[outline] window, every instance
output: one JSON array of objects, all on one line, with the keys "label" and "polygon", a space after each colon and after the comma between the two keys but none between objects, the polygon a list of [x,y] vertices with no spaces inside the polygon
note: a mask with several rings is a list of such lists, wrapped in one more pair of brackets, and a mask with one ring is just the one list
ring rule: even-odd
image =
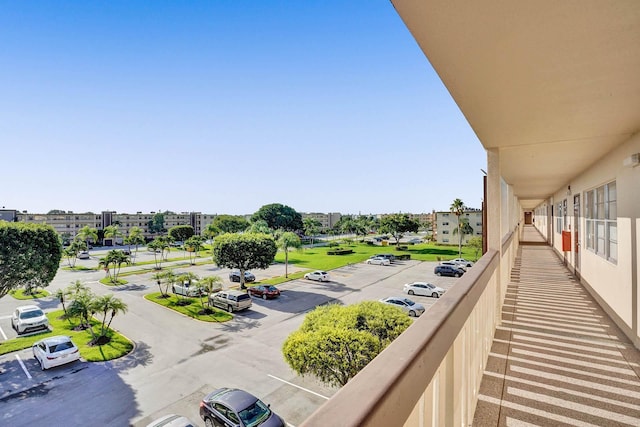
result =
[{"label": "window", "polygon": [[563,229],[563,225],[562,220],[563,218],[562,203],[558,203],[556,207],[556,233],[561,233]]},{"label": "window", "polygon": [[616,183],[615,181],[586,192],[585,193],[585,206],[586,238],[587,248],[606,259],[613,262],[617,261],[617,200]]},{"label": "window", "polygon": [[443,229],[442,234],[449,234],[449,231],[448,230],[444,230]]},{"label": "window", "polygon": [[448,222],[444,222],[443,221],[442,226],[447,226],[450,224]]}]

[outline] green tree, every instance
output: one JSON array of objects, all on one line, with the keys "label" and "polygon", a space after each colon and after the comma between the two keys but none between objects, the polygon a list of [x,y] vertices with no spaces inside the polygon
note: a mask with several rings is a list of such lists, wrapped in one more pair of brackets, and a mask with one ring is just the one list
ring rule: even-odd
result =
[{"label": "green tree", "polygon": [[368,301],[344,307],[336,304],[319,307],[308,313],[299,329],[288,336],[283,345],[283,355],[290,367],[300,375],[313,375],[326,384],[333,386],[343,386],[384,349],[411,324],[411,320],[399,309],[379,302]]},{"label": "green tree", "polygon": [[[102,314],[101,328],[97,338],[100,345],[101,345],[109,341],[107,336],[107,332],[114,317],[119,313],[126,313],[128,307],[122,300],[111,295],[103,295],[105,296],[98,297],[93,300],[91,304],[94,312]],[[110,314],[109,322],[106,325],[106,317]],[[103,341],[99,341],[102,337]]]},{"label": "green tree", "polygon": [[63,254],[67,260],[69,267],[74,268],[77,260],[77,256],[79,252],[87,249],[87,246],[85,242],[78,240],[71,242],[69,246],[63,250]]},{"label": "green tree", "polygon": [[457,220],[457,226],[456,228],[458,232],[459,238],[459,257],[461,257],[461,253],[462,239],[463,236],[461,230],[461,217],[466,209],[466,207],[461,199],[455,198],[450,207],[450,211],[456,216]]},{"label": "green tree", "polygon": [[94,299],[94,295],[87,289],[76,294],[73,301],[68,308],[68,316],[79,319],[80,325],[83,329],[89,329],[92,336],[92,341],[96,341],[95,333],[90,323],[90,319],[95,312]]},{"label": "green tree", "polygon": [[242,216],[225,215],[219,215],[214,218],[212,223],[214,227],[218,230],[218,234],[225,233],[233,233],[242,232],[246,230],[250,225],[248,221]]},{"label": "green tree", "polygon": [[288,278],[288,254],[291,249],[300,249],[302,245],[300,238],[295,233],[291,232],[285,232],[280,235],[277,241],[277,245],[279,249],[283,251],[285,255],[285,277]]},{"label": "green tree", "polygon": [[253,233],[259,233],[272,235],[274,234],[274,230],[269,227],[266,221],[262,220],[259,220],[252,222],[248,230],[248,232]]},{"label": "green tree", "polygon": [[322,225],[317,219],[311,217],[303,218],[303,225],[304,235],[311,238],[311,244],[313,247],[314,238],[319,232]]},{"label": "green tree", "polygon": [[[131,260],[136,260],[139,246],[145,244],[144,232],[142,228],[135,226],[131,228],[130,227],[128,236],[125,239],[124,243],[128,245],[129,249],[129,252],[131,252],[131,245],[135,246],[135,253]],[[132,262],[135,264],[135,261]]]},{"label": "green tree", "polygon": [[[204,295],[201,292],[200,297],[200,301],[203,308],[203,314],[208,314],[213,310],[211,310],[209,294],[222,290],[222,286],[223,280],[218,276],[208,276],[200,279],[199,283],[201,287],[205,290]],[[206,298],[207,306],[204,305],[203,296],[207,297]]]},{"label": "green tree", "polygon": [[391,234],[398,244],[405,233],[410,232],[417,232],[420,225],[418,221],[410,219],[409,214],[393,214],[383,217],[380,221],[380,232]]},{"label": "green tree", "polygon": [[75,239],[82,241],[88,246],[90,242],[97,243],[99,239],[98,230],[94,228],[87,226],[83,226],[78,232],[75,237]]},{"label": "green tree", "polygon": [[117,240],[123,236],[122,232],[119,228],[119,224],[113,224],[104,228],[104,237],[112,240],[112,245],[116,245],[117,244]]},{"label": "green tree", "polygon": [[126,255],[123,251],[119,250],[110,250],[105,257],[100,260],[99,265],[100,267],[104,268],[107,273],[107,275],[112,283],[118,284],[118,276],[120,272],[121,266],[124,264],[130,264],[130,256]]},{"label": "green tree", "polygon": [[176,283],[176,277],[175,273],[171,270],[155,273],[152,277],[156,282],[159,288],[162,298],[168,298],[169,296],[168,291],[169,287]]},{"label": "green tree", "polygon": [[299,231],[303,229],[302,216],[291,207],[277,203],[262,206],[252,217],[252,222],[260,220],[264,220],[271,229],[276,230],[281,229],[285,231]]},{"label": "green tree", "polygon": [[453,232],[454,235],[459,234],[460,236],[460,241],[463,241],[465,235],[472,235],[474,231],[472,227],[470,226],[468,218],[460,218],[460,224],[459,228],[454,229]]},{"label": "green tree", "polygon": [[147,245],[147,248],[152,251],[154,255],[155,267],[156,270],[160,270],[162,267],[162,263],[164,259],[163,254],[166,247],[168,247],[168,242],[160,237],[157,237]]},{"label": "green tree", "polygon": [[246,289],[244,282],[244,276],[246,270],[253,269],[266,269],[272,263],[277,252],[277,246],[272,236],[264,234],[252,233],[237,234],[227,233],[217,237],[213,245],[213,258],[218,266],[240,270],[240,285],[241,289]]},{"label": "green tree", "polygon": [[166,230],[164,226],[164,213],[159,212],[155,214],[154,214],[153,218],[148,222],[147,227],[150,233],[161,233],[166,232]]},{"label": "green tree", "polygon": [[189,252],[189,257],[191,265],[195,265],[195,260],[198,256],[198,252],[202,249],[204,242],[204,237],[196,235],[191,237],[186,240],[184,245],[185,249]]},{"label": "green tree", "polygon": [[0,221],[0,298],[15,288],[31,286],[46,287],[51,282],[57,273],[62,255],[62,248],[56,231],[49,225]]},{"label": "green tree", "polygon": [[184,242],[191,237],[195,235],[194,228],[190,225],[179,225],[172,227],[168,230],[168,234],[174,241],[179,242]]},{"label": "green tree", "polygon": [[474,250],[474,261],[478,260],[479,256],[478,256],[481,252],[483,248],[483,244],[482,237],[478,236],[473,236],[475,237],[470,238],[467,244],[470,247]]}]

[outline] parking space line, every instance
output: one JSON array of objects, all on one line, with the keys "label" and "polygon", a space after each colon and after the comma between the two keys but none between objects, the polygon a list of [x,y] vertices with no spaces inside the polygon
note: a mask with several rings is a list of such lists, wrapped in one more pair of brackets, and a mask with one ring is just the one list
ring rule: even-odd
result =
[{"label": "parking space line", "polygon": [[6,340],[8,339],[2,328],[0,326],[0,332],[3,338],[3,340],[7,341]]},{"label": "parking space line", "polygon": [[330,400],[328,399],[330,398],[317,393],[310,390],[297,385],[282,379],[269,374],[268,375],[268,376],[275,379],[292,386],[312,394],[322,398],[326,400]]},{"label": "parking space line", "polygon": [[28,378],[28,379],[32,379],[32,378],[23,362],[19,356],[19,355],[15,354],[17,355],[15,355],[22,368],[24,372]]},{"label": "parking space line", "polygon": [[3,316],[0,316],[0,320],[9,319],[13,316],[11,315],[7,315]]}]

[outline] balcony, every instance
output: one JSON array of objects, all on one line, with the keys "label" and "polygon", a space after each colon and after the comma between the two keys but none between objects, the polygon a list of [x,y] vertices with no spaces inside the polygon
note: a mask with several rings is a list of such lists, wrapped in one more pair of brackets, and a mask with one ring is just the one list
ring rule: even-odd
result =
[{"label": "balcony", "polygon": [[490,251],[452,288],[390,346],[301,425],[306,426],[390,426],[606,425],[640,425],[640,353],[625,337],[572,275],[557,255],[532,226],[521,226],[503,240],[501,253]]}]

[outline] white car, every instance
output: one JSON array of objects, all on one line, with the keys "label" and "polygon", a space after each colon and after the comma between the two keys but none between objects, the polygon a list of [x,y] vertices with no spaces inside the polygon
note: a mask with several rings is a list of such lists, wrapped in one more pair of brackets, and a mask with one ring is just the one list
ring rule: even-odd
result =
[{"label": "white car", "polygon": [[90,259],[90,255],[88,251],[82,251],[78,253],[77,256],[78,259]]},{"label": "white car", "polygon": [[11,322],[12,326],[16,331],[19,334],[34,330],[43,329],[47,329],[49,325],[48,319],[43,311],[38,306],[32,305],[25,306],[21,306],[16,308],[12,315]]},{"label": "white car", "polygon": [[424,306],[411,300],[407,298],[401,297],[388,297],[380,300],[380,302],[398,307],[402,309],[407,312],[409,316],[414,317],[420,316],[425,310]]},{"label": "white car", "polygon": [[318,270],[310,273],[305,274],[303,278],[310,280],[314,280],[323,282],[331,280],[329,278],[328,272]]},{"label": "white car", "polygon": [[387,266],[391,264],[390,260],[386,258],[380,257],[371,257],[373,258],[369,258],[366,262],[367,264],[380,265]]},{"label": "white car", "polygon": [[411,283],[405,284],[403,290],[410,295],[416,295],[429,296],[435,298],[439,298],[445,291],[445,290],[432,284],[424,282],[415,282]]},{"label": "white car", "polygon": [[[190,282],[186,281],[182,284],[178,283],[172,285],[172,292],[177,295],[181,295],[187,297],[195,297],[207,294],[206,293],[205,289],[199,285],[198,281],[193,280]],[[222,288],[212,290],[215,292],[222,290]]]},{"label": "white car", "polygon": [[453,262],[462,266],[466,268],[471,267],[473,266],[473,262],[467,260],[463,258],[457,258],[450,261]]},{"label": "white car", "polygon": [[32,348],[34,356],[39,363],[42,370],[79,360],[80,356],[78,348],[71,340],[68,336],[53,336],[39,341],[34,344]]}]

